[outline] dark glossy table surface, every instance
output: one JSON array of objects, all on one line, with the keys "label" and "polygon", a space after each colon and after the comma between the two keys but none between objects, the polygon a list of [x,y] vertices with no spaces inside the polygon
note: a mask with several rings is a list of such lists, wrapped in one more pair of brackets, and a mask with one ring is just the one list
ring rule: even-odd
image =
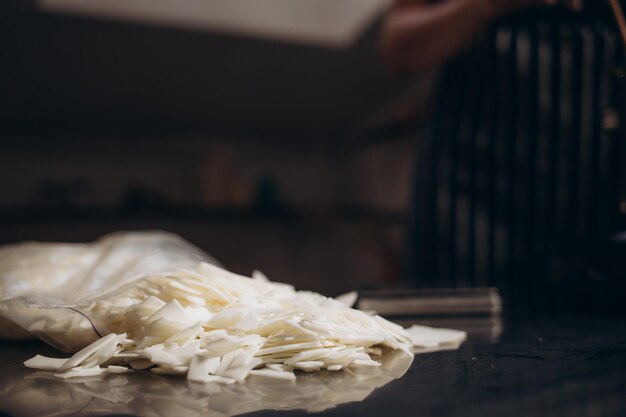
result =
[{"label": "dark glossy table surface", "polygon": [[294,385],[247,383],[225,388],[189,384],[182,378],[152,375],[146,372],[82,381],[63,381],[35,376],[33,371],[23,368],[21,362],[37,353],[52,354],[48,348],[36,342],[3,344],[0,361],[0,415],[24,416],[63,415],[220,416],[238,415],[275,416],[325,416],[552,416],[626,416],[626,317],[568,317],[505,325],[500,341],[468,340],[458,351],[442,351],[417,355],[404,375],[396,380],[392,371],[371,377],[352,377],[342,372],[324,375],[302,375]]}]

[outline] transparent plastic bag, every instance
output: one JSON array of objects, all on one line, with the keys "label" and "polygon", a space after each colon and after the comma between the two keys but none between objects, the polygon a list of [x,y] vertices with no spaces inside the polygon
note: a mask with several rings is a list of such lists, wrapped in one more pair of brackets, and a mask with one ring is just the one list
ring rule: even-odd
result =
[{"label": "transparent plastic bag", "polygon": [[146,276],[152,274],[166,274],[177,269],[194,267],[200,262],[218,263],[207,254],[174,234],[160,231],[143,232],[119,232],[107,235],[90,244],[29,242],[0,246],[0,339],[24,339],[36,337],[65,352],[74,352],[99,338],[109,330],[96,317],[92,317],[81,307],[113,295]]}]

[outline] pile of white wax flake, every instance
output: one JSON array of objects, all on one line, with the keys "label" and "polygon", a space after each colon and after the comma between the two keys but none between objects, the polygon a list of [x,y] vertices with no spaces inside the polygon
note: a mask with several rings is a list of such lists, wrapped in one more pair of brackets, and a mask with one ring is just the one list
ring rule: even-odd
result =
[{"label": "pile of white wax flake", "polygon": [[80,311],[105,335],[68,358],[50,358],[38,355],[24,363],[28,367],[50,371],[58,378],[82,377],[145,370],[161,374],[182,374],[192,381],[230,384],[245,380],[250,374],[260,378],[291,380],[296,378],[294,371],[314,372],[319,370],[357,372],[380,366],[381,355],[388,349],[401,350],[411,355],[415,348],[454,347],[464,340],[465,332],[415,326],[407,330],[376,315],[350,308],[348,298],[332,299],[313,292],[297,291],[290,285],[271,282],[260,273],[254,273],[252,278],[237,275],[205,262],[198,262],[196,268],[179,268],[170,273],[148,275],[129,284],[111,296],[102,297],[80,307]]}]

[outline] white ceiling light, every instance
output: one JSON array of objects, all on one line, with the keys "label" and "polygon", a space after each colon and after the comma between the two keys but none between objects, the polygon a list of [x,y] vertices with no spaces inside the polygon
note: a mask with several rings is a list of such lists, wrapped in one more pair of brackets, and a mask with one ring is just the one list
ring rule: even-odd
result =
[{"label": "white ceiling light", "polygon": [[273,39],[281,41],[292,42],[339,48],[348,46],[358,38],[371,22],[388,5],[388,0],[175,0],[40,0],[39,7],[45,11],[67,13],[146,23],[167,26]]}]

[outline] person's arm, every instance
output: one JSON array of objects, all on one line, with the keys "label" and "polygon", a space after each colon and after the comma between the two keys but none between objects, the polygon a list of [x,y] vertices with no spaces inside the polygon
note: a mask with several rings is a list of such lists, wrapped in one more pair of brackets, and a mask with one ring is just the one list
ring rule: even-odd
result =
[{"label": "person's arm", "polygon": [[[389,11],[383,24],[380,40],[381,56],[387,67],[394,72],[428,70],[435,68],[456,53],[469,38],[484,24],[495,18],[518,9],[539,4],[556,4],[559,0],[443,0],[439,1],[423,0],[395,0]],[[567,0],[568,3],[576,3],[580,0]]]}]

